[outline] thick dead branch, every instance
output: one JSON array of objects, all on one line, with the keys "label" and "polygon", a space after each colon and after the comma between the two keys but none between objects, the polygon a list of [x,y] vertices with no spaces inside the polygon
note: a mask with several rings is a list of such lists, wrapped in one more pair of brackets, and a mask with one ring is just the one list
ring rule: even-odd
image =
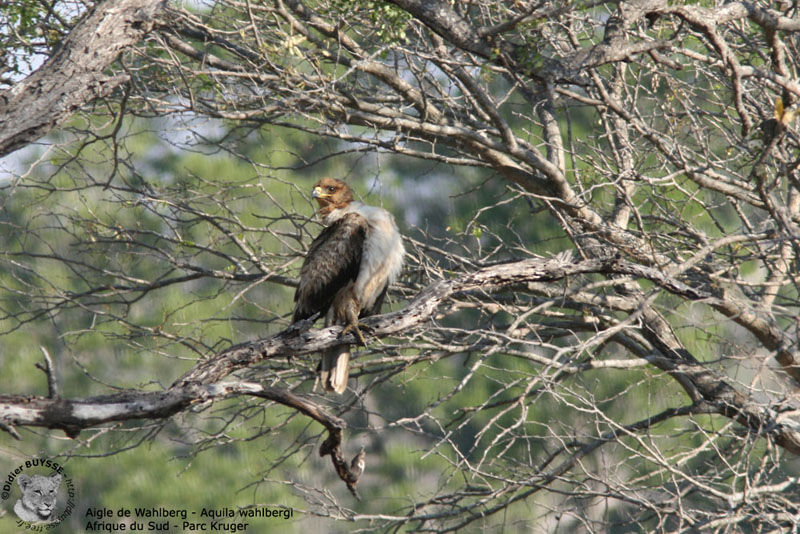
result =
[{"label": "thick dead branch", "polygon": [[0,395],[0,428],[21,439],[14,426],[36,426],[62,430],[70,437],[76,438],[81,430],[107,423],[144,419],[154,420],[165,419],[191,407],[234,396],[249,395],[267,399],[292,408],[322,424],[328,432],[328,437],[320,447],[320,456],[330,455],[336,472],[354,495],[361,472],[351,468],[343,458],[342,448],[343,430],[347,427],[343,420],[328,413],[314,402],[292,392],[251,382],[233,381],[213,384],[188,384],[172,387],[164,392],[127,391],[116,394],[92,397],[84,399],[57,399],[46,397]]},{"label": "thick dead branch", "polygon": [[[86,399],[64,399],[8,395],[0,397],[0,423],[9,426],[38,426],[63,430],[73,438],[83,429],[109,422],[136,419],[157,419],[169,417],[197,403],[238,394],[253,394],[288,405],[324,424],[330,432],[320,451],[322,455],[330,454],[337,471],[353,492],[356,482],[343,458],[340,447],[343,422],[324,414],[317,405],[296,395],[255,385],[244,389],[220,383],[225,377],[238,370],[268,359],[316,352],[344,343],[356,343],[352,333],[340,339],[341,326],[308,331],[308,323],[298,323],[272,337],[240,344],[201,362],[163,392],[132,391]],[[378,337],[395,335],[409,330],[428,320],[443,301],[455,294],[476,290],[491,292],[510,287],[590,273],[627,274],[645,278],[670,292],[691,300],[716,300],[712,295],[692,288],[653,269],[628,263],[615,258],[586,260],[574,263],[568,255],[548,259],[532,259],[492,266],[452,279],[435,282],[422,291],[404,309],[365,320]],[[656,328],[654,335],[656,347],[665,355],[663,360],[652,360],[663,370],[682,377],[702,394],[693,401],[702,401],[717,407],[719,414],[735,419],[755,434],[771,434],[779,444],[795,454],[800,454],[800,427],[782,418],[780,413],[751,405],[725,378],[702,366],[675,342],[665,343]]]}]

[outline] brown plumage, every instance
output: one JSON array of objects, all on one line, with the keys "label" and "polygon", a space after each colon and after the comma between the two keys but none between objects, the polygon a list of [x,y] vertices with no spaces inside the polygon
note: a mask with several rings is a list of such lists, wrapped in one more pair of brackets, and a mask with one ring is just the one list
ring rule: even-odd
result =
[{"label": "brown plumage", "polygon": [[[315,185],[312,195],[319,203],[318,214],[326,227],[312,243],[300,271],[300,281],[295,296],[294,322],[305,319],[319,312],[325,316],[326,325],[345,325],[342,335],[352,330],[363,344],[364,340],[357,319],[378,313],[389,285],[395,280],[402,266],[404,251],[401,238],[391,215],[386,210],[354,201],[352,192],[346,183],[332,178],[324,178]],[[321,364],[321,379],[325,388],[341,394],[346,388],[349,371],[350,346],[346,345],[324,351]]]}]

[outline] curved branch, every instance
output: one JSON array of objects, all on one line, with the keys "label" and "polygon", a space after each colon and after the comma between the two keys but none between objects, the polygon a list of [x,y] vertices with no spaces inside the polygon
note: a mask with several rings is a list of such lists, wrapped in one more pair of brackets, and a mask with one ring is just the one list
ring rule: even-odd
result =
[{"label": "curved branch", "polygon": [[[344,461],[342,450],[343,432],[347,424],[308,399],[288,391],[251,382],[237,381],[211,384],[189,383],[160,392],[126,391],[117,394],[98,396],[82,399],[68,399],[7,395],[0,395],[0,429],[6,430],[16,438],[21,439],[20,435],[14,430],[14,426],[37,426],[62,430],[73,439],[84,429],[105,423],[141,419],[163,419],[184,411],[190,407],[234,396],[249,395],[273,401],[295,409],[323,425],[328,432],[328,437],[320,448],[320,456],[330,455],[336,472],[354,495],[362,471]],[[355,458],[363,460],[363,451]]]},{"label": "curved branch", "polygon": [[[292,407],[323,424],[330,434],[320,448],[320,455],[330,455],[338,474],[354,494],[363,459],[359,454],[348,467],[341,452],[342,432],[346,426],[342,420],[328,414],[314,402],[293,393],[248,382],[220,382],[229,374],[267,359],[317,352],[337,345],[357,343],[352,332],[340,338],[341,326],[310,330],[311,321],[305,320],[294,324],[274,336],[236,345],[201,362],[162,392],[129,391],[84,399],[69,399],[6,395],[0,396],[0,427],[37,426],[63,430],[73,438],[83,429],[113,421],[166,418],[199,404],[236,395],[254,395]],[[444,300],[456,294],[477,290],[488,292],[520,286],[533,282],[552,281],[579,274],[631,275],[649,280],[665,290],[689,300],[718,300],[710,294],[671,278],[658,270],[629,263],[616,258],[593,259],[574,262],[570,256],[564,254],[548,259],[537,258],[489,266],[453,279],[437,281],[420,292],[404,309],[364,320],[379,337],[406,332],[428,320]],[[755,435],[769,435],[780,445],[794,454],[800,454],[800,427],[779,410],[768,410],[749,402],[745,395],[739,394],[726,378],[666,345],[655,347],[665,355],[659,368],[681,376],[700,392],[702,397],[694,400],[714,407],[716,413],[734,419]]]}]

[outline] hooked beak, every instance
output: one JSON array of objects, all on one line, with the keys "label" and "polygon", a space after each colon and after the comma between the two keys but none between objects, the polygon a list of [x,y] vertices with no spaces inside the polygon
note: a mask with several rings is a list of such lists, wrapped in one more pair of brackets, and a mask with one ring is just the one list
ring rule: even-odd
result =
[{"label": "hooked beak", "polygon": [[312,198],[318,199],[319,198],[325,198],[330,196],[330,194],[328,194],[324,193],[321,187],[317,186],[312,191]]}]

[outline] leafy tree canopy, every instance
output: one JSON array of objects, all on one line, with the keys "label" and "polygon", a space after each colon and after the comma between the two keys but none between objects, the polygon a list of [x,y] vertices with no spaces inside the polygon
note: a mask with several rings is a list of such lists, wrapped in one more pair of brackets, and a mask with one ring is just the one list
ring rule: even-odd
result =
[{"label": "leafy tree canopy", "polygon": [[[87,474],[111,468],[105,456],[118,454],[133,466],[157,474],[169,457],[180,458],[188,488],[219,479],[219,496],[189,496],[186,506],[239,506],[279,502],[299,509],[297,528],[350,520],[362,529],[571,531],[756,532],[795,529],[800,505],[796,456],[800,455],[798,260],[800,228],[800,145],[795,118],[800,97],[800,17],[796,3],[763,1],[679,3],[654,0],[615,2],[265,0],[182,3],[139,0],[83,2],[19,0],[3,8],[0,77],[0,327],[2,376],[12,376],[0,397],[3,449],[14,459],[44,452]],[[364,200],[392,210],[406,239],[406,266],[381,315],[366,321],[375,331],[354,358],[349,391],[339,398],[314,389],[319,350],[341,343],[338,327],[289,323],[299,264],[319,228],[308,190],[323,175],[347,180]],[[121,487],[93,480],[91,489],[109,502],[180,499],[180,482],[167,481],[154,493],[133,481]],[[367,470],[358,474],[349,461],[363,446]]]}]

